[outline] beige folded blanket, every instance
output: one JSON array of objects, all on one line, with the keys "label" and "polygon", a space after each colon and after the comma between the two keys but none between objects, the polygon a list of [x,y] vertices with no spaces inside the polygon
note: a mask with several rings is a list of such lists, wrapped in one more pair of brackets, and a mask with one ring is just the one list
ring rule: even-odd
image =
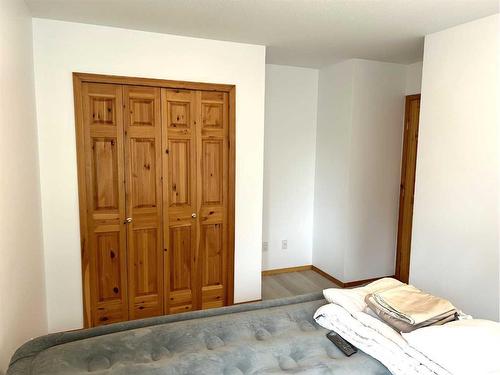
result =
[{"label": "beige folded blanket", "polygon": [[409,332],[415,329],[431,325],[438,325],[454,320],[457,310],[450,302],[446,300],[421,291],[410,285],[403,284],[396,287],[372,293],[366,296],[365,301],[370,308],[381,318],[396,329],[402,332]]}]

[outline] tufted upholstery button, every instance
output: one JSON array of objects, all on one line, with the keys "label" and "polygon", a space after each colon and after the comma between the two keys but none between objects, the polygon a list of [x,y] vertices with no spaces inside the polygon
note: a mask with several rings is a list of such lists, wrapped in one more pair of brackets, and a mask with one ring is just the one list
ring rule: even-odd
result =
[{"label": "tufted upholstery button", "polygon": [[298,366],[297,364],[291,357],[287,356],[280,356],[279,361],[279,365],[282,370],[290,370],[295,368]]},{"label": "tufted upholstery button", "polygon": [[262,328],[261,328],[256,331],[255,338],[260,341],[266,340],[267,339],[271,337],[271,334],[266,329]]},{"label": "tufted upholstery button", "polygon": [[304,358],[306,356],[304,352],[301,348],[295,348],[289,356],[297,362]]},{"label": "tufted upholstery button", "polygon": [[163,346],[159,346],[152,351],[151,358],[155,361],[157,361],[167,357],[170,355],[170,351],[166,348]]},{"label": "tufted upholstery button", "polygon": [[206,343],[207,347],[209,350],[213,350],[217,348],[225,345],[224,341],[219,337],[214,335],[215,336],[211,336],[206,339]]},{"label": "tufted upholstery button", "polygon": [[326,347],[326,352],[329,358],[333,359],[337,359],[341,357],[341,353],[339,349],[338,349],[333,345]]},{"label": "tufted upholstery button", "polygon": [[108,358],[103,356],[98,356],[91,358],[88,363],[88,371],[91,372],[109,369],[111,366],[111,364]]},{"label": "tufted upholstery button", "polygon": [[307,321],[303,321],[299,323],[299,328],[300,326],[301,331],[307,332],[308,331],[312,331],[316,330],[315,326],[309,322]]},{"label": "tufted upholstery button", "polygon": [[224,375],[243,375],[243,372],[237,367],[229,367],[224,370]]}]

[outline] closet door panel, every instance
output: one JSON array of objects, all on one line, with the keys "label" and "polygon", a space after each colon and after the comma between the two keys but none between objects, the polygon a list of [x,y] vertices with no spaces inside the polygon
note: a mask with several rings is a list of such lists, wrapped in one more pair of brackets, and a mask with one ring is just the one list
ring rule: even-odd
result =
[{"label": "closet door panel", "polygon": [[193,185],[191,170],[194,166],[192,162],[192,142],[188,139],[172,139],[168,141],[169,158],[168,167],[169,198],[170,206],[180,209],[192,207],[192,195],[191,193]]},{"label": "closet door panel", "polygon": [[92,166],[94,178],[93,179],[93,195],[94,213],[110,211],[115,211],[119,209],[118,165],[117,167],[118,159],[116,143],[116,137],[92,137]]},{"label": "closet door panel", "polygon": [[170,250],[169,259],[170,265],[169,269],[170,273],[169,278],[170,291],[169,300],[169,313],[174,313],[193,310],[193,286],[192,278],[193,252],[193,226],[190,222],[185,225],[180,225],[172,226],[169,231],[169,236]]},{"label": "closet door panel", "polygon": [[198,154],[198,198],[200,215],[199,220],[199,249],[200,257],[199,272],[201,276],[201,305],[203,309],[223,306],[227,304],[227,276],[228,238],[227,227],[228,197],[228,94],[220,92],[202,92],[197,93],[200,107],[200,126],[197,130]]},{"label": "closet door panel", "polygon": [[200,246],[202,274],[202,309],[224,306],[225,290],[225,284],[224,280],[225,274],[224,267],[225,265],[223,243],[224,232],[222,223],[217,223],[213,224],[201,224]]},{"label": "closet door panel", "polygon": [[166,286],[165,313],[175,313],[197,309],[199,298],[198,275],[196,271],[197,255],[196,238],[197,234],[196,221],[196,204],[196,152],[195,133],[196,121],[195,92],[186,90],[176,90],[162,89],[162,99],[163,143],[164,147],[163,162],[163,174],[166,178],[163,182],[164,214],[164,235],[165,247],[168,254],[165,258],[165,269],[169,276],[165,278]]},{"label": "closet door panel", "polygon": [[122,86],[116,85],[83,83],[82,88],[82,98],[85,162],[85,173],[87,205],[88,254],[83,255],[88,258],[88,269],[84,270],[84,288],[90,288],[90,311],[88,311],[91,325],[99,325],[128,320],[126,252],[126,235],[122,223],[125,217],[125,193],[123,183],[124,174],[123,151]]},{"label": "closet door panel", "polygon": [[223,168],[224,156],[224,139],[204,139],[202,142],[202,147],[201,151],[202,155],[202,204],[222,205],[224,192]]},{"label": "closet door panel", "polygon": [[129,302],[130,319],[136,319],[159,315],[163,314],[163,240],[161,230],[162,212],[161,129],[160,88],[124,86],[125,140],[126,200]]}]

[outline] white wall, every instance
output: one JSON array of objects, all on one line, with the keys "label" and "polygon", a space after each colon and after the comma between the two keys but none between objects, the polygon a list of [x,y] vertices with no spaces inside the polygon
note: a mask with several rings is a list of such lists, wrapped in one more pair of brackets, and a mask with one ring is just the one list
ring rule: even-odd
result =
[{"label": "white wall", "polygon": [[394,275],[398,217],[403,125],[404,121],[405,91],[405,80],[406,66],[398,64],[361,60],[354,60],[353,100],[349,166],[349,246],[345,258],[345,281],[361,280],[381,276]]},{"label": "white wall", "polygon": [[39,137],[46,275],[49,332],[82,327],[82,308],[76,158],[72,85],[72,71],[219,83],[236,84],[236,215],[235,302],[259,299],[261,294],[262,187],[263,181],[264,106],[265,70],[265,47],[252,45],[208,40],[49,20],[34,19],[34,41],[35,73]]},{"label": "white wall", "polygon": [[27,339],[46,333],[47,327],[44,280],[38,156],[33,68],[32,31],[30,14],[22,0],[2,0],[0,5],[0,170],[2,174],[0,186],[0,373],[3,373],[14,350]]},{"label": "white wall", "polygon": [[[268,242],[268,250],[263,252],[263,270],[291,267],[312,264],[312,229],[314,184],[317,102],[318,90],[318,70],[278,65],[266,65],[265,145],[264,160],[264,199],[263,222],[263,241]],[[286,250],[282,249],[281,240],[287,240],[288,245]]]},{"label": "white wall", "polygon": [[478,317],[499,320],[499,171],[500,167],[499,150],[498,104],[500,100],[498,93],[499,16],[495,15],[426,36],[425,41],[419,139],[414,210],[410,281],[418,287],[450,299],[461,309]]},{"label": "white wall", "polygon": [[355,59],[345,61],[320,70],[317,136],[317,144],[314,213],[313,264],[342,281],[346,282],[393,274],[397,232],[398,204],[406,75],[406,66],[402,65]]},{"label": "white wall", "polygon": [[415,62],[417,63],[410,64],[406,66],[406,75],[405,94],[408,95],[418,94],[421,93],[422,71],[423,66],[423,62]]},{"label": "white wall", "polygon": [[313,234],[313,264],[333,276],[340,280],[344,281],[344,256],[348,239],[348,223],[346,219],[348,215],[349,165],[350,147],[353,101],[353,75],[354,65],[352,59],[321,69],[319,75],[318,113],[316,149],[315,184]]}]

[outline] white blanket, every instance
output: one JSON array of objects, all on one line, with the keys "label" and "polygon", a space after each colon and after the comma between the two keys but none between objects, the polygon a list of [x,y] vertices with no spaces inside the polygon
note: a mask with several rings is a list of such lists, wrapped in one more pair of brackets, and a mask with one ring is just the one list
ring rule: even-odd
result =
[{"label": "white blanket", "polygon": [[[403,336],[394,330],[371,311],[364,301],[367,294],[379,292],[402,284],[398,281],[390,278],[384,278],[360,288],[348,289],[324,289],[325,297],[330,303],[319,308],[314,315],[316,322],[326,328],[336,332],[356,347],[380,361],[395,375],[412,375],[416,374],[427,375],[471,375],[500,374],[500,361],[496,354],[500,348],[500,324],[495,322],[487,322],[475,320],[449,323],[439,326],[421,328]],[[486,348],[477,348],[478,344],[485,343]],[[466,319],[472,319],[468,316],[462,317]]]},{"label": "white blanket", "polygon": [[416,350],[411,347],[403,337],[375,315],[365,303],[366,295],[382,291],[402,285],[400,281],[390,278],[384,278],[362,287],[351,289],[339,289],[333,288],[324,290],[325,297],[330,304],[320,307],[315,314],[314,317],[318,324],[339,334],[358,348],[381,362],[395,375],[411,375],[415,374],[428,375],[450,375],[450,373]]},{"label": "white blanket", "polygon": [[415,374],[428,375],[450,375],[450,373],[410,346],[402,336],[380,320],[364,312],[352,314],[339,305],[332,303],[320,307],[314,315],[316,322],[327,329],[334,331],[358,348],[381,362],[395,375],[411,375]]},{"label": "white blanket", "polygon": [[477,319],[470,319],[451,322],[441,326],[432,326],[416,330],[410,333],[402,333],[406,341],[414,348],[440,364],[454,375],[500,375],[500,323]]}]

